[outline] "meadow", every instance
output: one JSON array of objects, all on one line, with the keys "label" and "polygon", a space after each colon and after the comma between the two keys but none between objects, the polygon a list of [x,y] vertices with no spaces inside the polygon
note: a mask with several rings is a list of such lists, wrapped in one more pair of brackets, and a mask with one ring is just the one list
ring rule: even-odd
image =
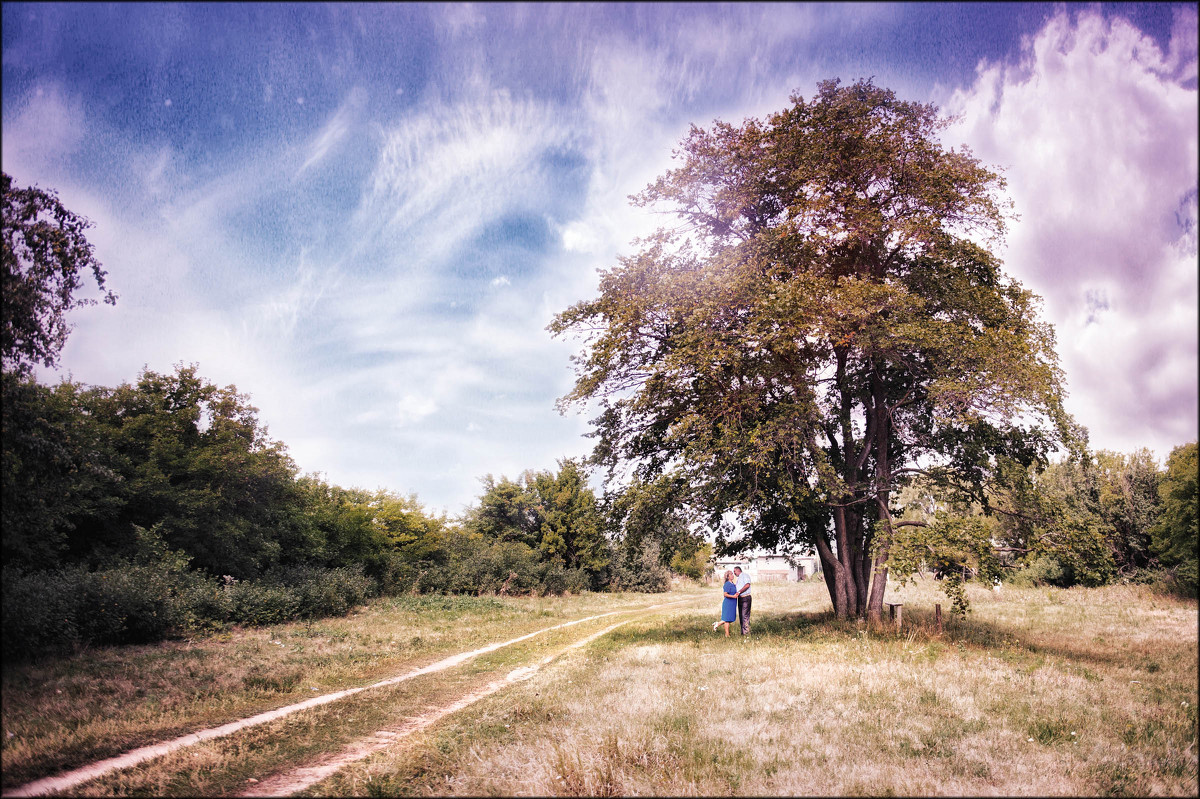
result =
[{"label": "meadow", "polygon": [[[584,620],[475,657],[454,668],[380,688],[193,746],[77,786],[71,795],[235,795],[276,774],[302,768],[386,730],[405,735],[304,788],[301,795],[1195,795],[1197,790],[1197,603],[1156,595],[1142,585],[1063,589],[969,586],[972,614],[934,626],[933,605],[949,605],[932,579],[889,589],[889,601],[904,601],[902,630],[833,619],[823,583],[761,584],[755,590],[752,636],[727,638],[712,631],[718,589],[683,582],[668,594],[585,594],[560,597],[402,597],[377,600],[346,618],[241,630],[209,639],[87,651],[70,658],[3,669],[3,776],[5,792],[28,781],[143,745],[349,686],[365,685],[437,659],[569,621]],[[541,669],[427,724],[427,713],[539,662]],[[621,626],[572,649],[618,622]]]}]

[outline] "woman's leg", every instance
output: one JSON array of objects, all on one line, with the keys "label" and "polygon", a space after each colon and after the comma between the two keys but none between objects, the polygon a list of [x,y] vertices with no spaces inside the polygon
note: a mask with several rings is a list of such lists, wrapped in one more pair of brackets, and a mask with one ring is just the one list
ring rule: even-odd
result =
[{"label": "woman's leg", "polygon": [[725,636],[729,638],[729,622],[723,622],[725,630]]}]

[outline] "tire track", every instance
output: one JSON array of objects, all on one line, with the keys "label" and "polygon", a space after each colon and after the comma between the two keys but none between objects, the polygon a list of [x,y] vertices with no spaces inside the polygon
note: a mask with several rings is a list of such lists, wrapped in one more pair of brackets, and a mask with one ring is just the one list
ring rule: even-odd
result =
[{"label": "tire track", "polygon": [[430,710],[406,723],[405,727],[381,730],[346,747],[339,753],[310,766],[301,767],[273,776],[236,795],[240,797],[263,797],[288,796],[310,787],[333,775],[349,764],[361,760],[386,749],[403,739],[426,728],[445,717],[520,681],[529,679],[542,668],[570,650],[581,647],[632,621],[626,619],[576,642],[532,665],[512,670],[508,675],[441,707]]},{"label": "tire track", "polygon": [[330,703],[365,691],[397,684],[417,677],[451,668],[479,656],[529,639],[548,632],[623,613],[645,612],[697,600],[687,599],[641,608],[608,612],[544,628],[507,641],[494,643],[477,649],[451,656],[400,675],[366,686],[342,690],[262,713],[216,727],[202,730],[167,741],[143,747],[66,772],[37,780],[2,792],[0,797],[31,797],[70,789],[115,770],[131,767],[188,746],[216,738],[223,737],[247,728],[279,719],[300,711]]}]

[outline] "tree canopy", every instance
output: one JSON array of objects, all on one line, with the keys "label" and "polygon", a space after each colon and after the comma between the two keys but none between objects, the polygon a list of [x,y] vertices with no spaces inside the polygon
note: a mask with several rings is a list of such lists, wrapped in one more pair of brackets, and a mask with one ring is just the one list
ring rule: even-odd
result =
[{"label": "tree canopy", "polygon": [[791,106],[765,119],[692,128],[675,154],[679,164],[633,198],[635,204],[664,209],[675,223],[638,242],[639,250],[602,274],[598,297],[578,303],[555,317],[550,331],[584,335],[585,351],[576,358],[578,381],[559,407],[598,401],[595,460],[615,470],[627,463],[644,482],[669,473],[680,477],[715,524],[732,512],[749,538],[729,538],[729,527],[720,527],[725,549],[753,544],[810,546],[819,554],[837,615],[879,615],[887,578],[889,544],[907,527],[927,522],[894,519],[890,497],[904,478],[920,472],[941,486],[987,503],[989,482],[1001,462],[1033,463],[1076,434],[1061,405],[1062,383],[1051,327],[1039,319],[1039,299],[1005,274],[990,247],[1002,238],[1011,209],[1003,197],[1004,180],[965,149],[944,149],[938,138],[948,123],[933,105],[906,102],[867,79],[846,87],[831,79],[809,100],[794,94]]},{"label": "tree canopy", "polygon": [[1180,581],[1195,595],[1197,587],[1198,542],[1200,538],[1198,519],[1200,468],[1197,442],[1192,442],[1174,448],[1168,459],[1167,472],[1159,487],[1163,506],[1159,519],[1151,530],[1152,547],[1164,564],[1175,567]]}]

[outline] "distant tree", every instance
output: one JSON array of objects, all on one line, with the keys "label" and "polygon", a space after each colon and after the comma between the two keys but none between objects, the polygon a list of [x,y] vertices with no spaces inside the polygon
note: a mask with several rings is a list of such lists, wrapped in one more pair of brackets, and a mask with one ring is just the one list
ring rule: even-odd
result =
[{"label": "distant tree", "polygon": [[517,542],[536,548],[540,542],[543,518],[533,486],[535,474],[528,470],[516,482],[503,476],[497,481],[491,474],[482,479],[483,491],[478,503],[467,511],[463,519],[464,528],[485,538]]},{"label": "distant tree", "polygon": [[1077,584],[1096,586],[1110,582],[1117,575],[1118,561],[1117,529],[1107,521],[1100,502],[1102,476],[1088,454],[1066,458],[1044,467],[1008,464],[994,486],[990,499],[994,507],[1003,508],[992,534],[1017,566],[1037,566],[1044,581],[1064,587]]},{"label": "distant tree", "polygon": [[1151,450],[1142,448],[1129,454],[1107,451],[1098,451],[1090,465],[1095,474],[1095,498],[1098,512],[1109,534],[1109,543],[1118,572],[1126,573],[1148,566],[1153,557],[1150,531],[1159,515],[1161,471]]},{"label": "distant tree", "polygon": [[620,556],[628,567],[640,562],[644,550],[652,546],[657,549],[660,564],[669,567],[678,559],[683,564],[707,544],[704,537],[693,530],[693,511],[686,502],[689,494],[684,483],[674,475],[664,475],[651,482],[636,479],[607,498],[608,527],[616,542]]},{"label": "distant tree", "polygon": [[1061,403],[1062,389],[1052,329],[1038,318],[1038,298],[1002,272],[999,260],[983,245],[1002,236],[1009,205],[1000,196],[1005,181],[964,150],[943,149],[938,137],[948,124],[934,106],[902,101],[868,80],[844,87],[826,80],[810,102],[795,94],[792,106],[766,119],[692,129],[679,148],[680,167],[666,173],[634,199],[638,205],[666,206],[677,222],[641,242],[641,250],[601,276],[600,294],[559,314],[549,327],[555,335],[574,330],[588,336],[575,387],[560,406],[599,400],[594,459],[612,468],[631,463],[643,481],[674,471],[683,477],[716,526],[731,511],[750,535],[741,544],[816,548],[837,614],[880,616],[892,544],[907,528],[928,522],[893,520],[889,499],[903,478],[920,470],[944,486],[983,500],[1001,459],[1033,464],[1075,433]]},{"label": "distant tree", "polygon": [[697,543],[694,549],[689,550],[683,549],[676,552],[669,564],[669,568],[676,573],[694,579],[701,579],[712,568],[713,546],[707,542]]},{"label": "distant tree", "polygon": [[1191,442],[1174,448],[1169,456],[1166,474],[1160,485],[1162,503],[1158,520],[1151,530],[1152,549],[1163,564],[1175,567],[1176,575],[1184,589],[1195,595],[1197,591],[1198,563],[1198,503],[1200,503],[1198,451],[1197,442]]},{"label": "distant tree", "polygon": [[220,388],[200,377],[195,366],[179,366],[173,375],[145,370],[136,383],[110,388],[64,382],[49,388],[15,374],[5,374],[4,433],[4,554],[31,568],[49,568],[67,563],[97,564],[138,557],[147,538],[140,531],[153,530],[164,546],[190,557],[192,566],[217,574],[248,578],[275,564],[322,562],[327,558],[321,531],[303,512],[307,498],[295,478],[296,469],[283,444],[271,440],[248,399],[232,386]]},{"label": "distant tree", "polygon": [[594,492],[587,486],[585,475],[579,464],[573,459],[559,460],[559,470],[556,475],[546,472],[536,475],[534,482],[542,521],[539,548],[545,558],[555,561],[569,569],[583,569],[588,575],[591,588],[601,588],[607,581],[611,556],[604,530],[603,521]]},{"label": "distant tree", "polygon": [[118,513],[80,522],[72,535],[73,549],[95,560],[109,553],[122,557],[137,545],[132,529],[157,527],[167,545],[192,557],[192,566],[241,579],[254,576],[275,563],[305,563],[319,558],[323,547],[312,527],[304,524],[301,509],[304,498],[296,482],[296,468],[282,443],[271,440],[258,420],[257,411],[234,386],[220,388],[200,376],[195,365],[179,366],[172,375],[145,370],[136,383],[92,391],[87,409],[115,449],[114,468],[121,476]]},{"label": "distant tree", "polygon": [[5,370],[26,373],[35,365],[55,366],[71,329],[66,319],[67,312],[81,306],[95,304],[96,300],[76,296],[89,270],[106,303],[114,304],[117,296],[104,288],[106,275],[85,235],[90,222],[65,208],[54,191],[35,188],[16,188],[8,174],[0,173],[3,225],[2,241],[3,279],[2,327],[0,331],[0,357]]}]

